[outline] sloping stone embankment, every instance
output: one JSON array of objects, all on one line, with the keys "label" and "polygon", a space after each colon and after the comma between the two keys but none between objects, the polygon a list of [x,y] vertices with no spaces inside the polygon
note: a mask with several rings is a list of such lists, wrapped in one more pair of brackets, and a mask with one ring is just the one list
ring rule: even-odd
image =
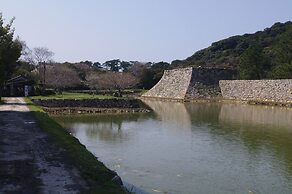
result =
[{"label": "sloping stone embankment", "polygon": [[184,69],[170,70],[165,70],[163,75],[160,81],[152,88],[149,91],[142,95],[142,97],[164,98],[180,99],[184,99],[190,83],[192,74],[192,68],[182,68]]}]

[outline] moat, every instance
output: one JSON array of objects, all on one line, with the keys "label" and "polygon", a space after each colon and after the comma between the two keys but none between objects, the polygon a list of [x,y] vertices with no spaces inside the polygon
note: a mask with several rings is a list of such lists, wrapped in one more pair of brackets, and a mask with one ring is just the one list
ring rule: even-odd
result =
[{"label": "moat", "polygon": [[109,168],[118,172],[123,181],[134,185],[147,193],[170,193],[175,194],[208,193],[225,194],[240,193],[244,194],[251,193],[272,193],[292,193],[292,109],[279,107],[224,103],[181,103],[154,101],[145,101],[155,111],[150,113],[116,114],[85,116],[59,116],[54,118],[65,127],[101,161]]}]

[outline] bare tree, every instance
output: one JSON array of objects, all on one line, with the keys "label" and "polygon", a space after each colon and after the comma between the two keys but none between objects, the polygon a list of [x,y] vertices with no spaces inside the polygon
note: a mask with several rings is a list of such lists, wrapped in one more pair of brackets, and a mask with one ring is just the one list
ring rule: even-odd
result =
[{"label": "bare tree", "polygon": [[21,60],[33,65],[36,65],[33,57],[32,51],[27,45],[25,41],[21,41],[22,47],[21,56],[20,60],[21,58]]},{"label": "bare tree", "polygon": [[45,47],[38,47],[31,49],[30,49],[24,41],[21,41],[22,46],[21,59],[24,60],[24,61],[37,66],[37,65],[41,65],[43,63],[48,63],[52,61],[52,56],[55,54],[47,48]]},{"label": "bare tree", "polygon": [[135,77],[140,77],[144,70],[147,69],[151,68],[152,63],[150,62],[146,63],[135,61],[131,62],[134,64],[129,68],[127,72],[131,72]]},{"label": "bare tree", "polygon": [[52,60],[52,56],[55,54],[47,48],[45,47],[35,47],[37,48],[33,48],[32,53],[32,58],[34,62],[34,64],[39,66],[43,65],[43,73],[42,71],[43,77],[42,75],[43,79],[41,81],[42,85],[42,89],[44,93],[46,85],[46,64],[50,61]]},{"label": "bare tree", "polygon": [[61,91],[67,88],[72,88],[77,87],[82,85],[81,81],[76,71],[64,64],[54,64],[52,65],[48,65],[47,70],[47,86],[58,90]]},{"label": "bare tree", "polygon": [[138,82],[138,81],[135,76],[134,77],[131,73],[125,72],[107,72],[102,74],[97,78],[97,82],[100,88],[118,90],[118,94],[120,97],[121,93],[121,90],[135,86]]},{"label": "bare tree", "polygon": [[86,83],[90,89],[95,90],[99,89],[100,87],[99,85],[100,81],[100,77],[101,73],[99,72],[92,71],[86,74]]},{"label": "bare tree", "polygon": [[52,58],[52,56],[55,54],[47,48],[45,47],[35,47],[37,48],[33,48],[32,55],[33,53],[33,58],[36,64],[39,65],[41,64],[39,63],[45,63],[49,62]]}]

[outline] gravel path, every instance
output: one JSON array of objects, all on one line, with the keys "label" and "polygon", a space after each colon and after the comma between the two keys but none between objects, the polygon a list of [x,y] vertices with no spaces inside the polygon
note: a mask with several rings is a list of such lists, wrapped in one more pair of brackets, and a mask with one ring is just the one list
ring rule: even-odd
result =
[{"label": "gravel path", "polygon": [[86,183],[80,175],[79,171],[71,165],[69,161],[64,157],[64,151],[52,143],[51,138],[37,126],[33,117],[22,98],[7,98],[5,99],[6,104],[0,106],[0,186],[0,193],[55,193],[83,193],[88,188]]}]

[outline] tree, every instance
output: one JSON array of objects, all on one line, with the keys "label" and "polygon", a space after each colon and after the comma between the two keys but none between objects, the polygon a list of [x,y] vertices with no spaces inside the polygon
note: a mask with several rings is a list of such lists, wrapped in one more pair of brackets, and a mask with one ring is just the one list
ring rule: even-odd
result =
[{"label": "tree", "polygon": [[47,48],[45,47],[35,47],[32,52],[33,58],[35,62],[36,65],[41,65],[43,62],[43,64],[47,63],[52,60],[52,56],[55,54]]},{"label": "tree", "polygon": [[126,61],[122,61],[120,64],[120,67],[121,71],[126,72],[124,71],[128,71],[132,64],[131,63]]},{"label": "tree", "polygon": [[138,82],[138,81],[135,76],[134,77],[131,73],[125,72],[109,72],[111,71],[104,73],[99,75],[99,76],[96,81],[99,87],[103,89],[119,90],[118,91],[118,95],[121,96],[121,90],[135,86]]},{"label": "tree", "polygon": [[105,61],[107,62],[103,63],[103,66],[107,69],[111,71],[118,72],[119,72],[120,68],[120,63],[122,62],[118,59],[113,59],[115,60]]},{"label": "tree", "polygon": [[100,63],[98,62],[95,62],[91,65],[95,68],[100,69],[102,68]]},{"label": "tree", "polygon": [[47,48],[45,47],[35,47],[37,48],[33,48],[32,54],[32,58],[34,62],[34,64],[39,65],[37,66],[43,65],[42,72],[42,81],[41,79],[42,87],[42,92],[44,92],[46,87],[46,64],[50,61],[52,60],[52,56],[55,54]]},{"label": "tree", "polygon": [[93,65],[92,61],[91,61],[85,60],[87,61],[82,61],[78,62],[81,64],[85,64],[89,66],[92,66]]},{"label": "tree", "polygon": [[131,72],[139,81],[137,85],[138,88],[142,88],[149,89],[155,85],[161,78],[164,72],[164,70],[166,70],[170,68],[170,64],[162,61],[162,62],[155,63],[147,62],[149,63],[132,62],[132,64],[128,70],[128,72]]},{"label": "tree", "polygon": [[[51,64],[53,65],[48,65],[47,70],[46,76],[47,78],[47,86],[55,89],[61,91],[68,88],[73,88],[81,86],[81,81],[76,71],[64,64]],[[43,66],[38,67],[41,68],[43,68]]]},{"label": "tree", "polygon": [[1,93],[2,85],[7,78],[13,73],[17,61],[21,55],[22,46],[21,42],[17,39],[14,39],[14,30],[12,27],[12,23],[13,25],[14,18],[6,25],[5,26],[1,12],[0,15],[0,99],[1,97]]},{"label": "tree", "polygon": [[165,62],[161,61],[163,62],[154,63],[151,67],[150,70],[154,73],[153,77],[153,81],[155,84],[160,80],[163,75],[164,71],[165,70],[169,69],[170,65],[169,63]]},{"label": "tree", "polygon": [[35,66],[30,63],[29,63],[21,60],[20,59],[17,63],[16,67],[13,73],[14,78],[15,77],[19,75],[23,75],[30,79],[31,80],[35,80],[33,81],[37,82],[39,77],[38,78],[38,74],[35,70],[34,72],[35,68]]},{"label": "tree", "polygon": [[252,45],[241,55],[240,60],[239,71],[239,75],[240,79],[262,79],[266,77],[266,74],[269,69],[269,65],[264,54],[263,49],[263,48],[258,45]]},{"label": "tree", "polygon": [[127,71],[131,73],[136,77],[139,77],[144,69],[148,67],[148,66],[145,65],[137,62],[138,63],[133,63],[133,64]]},{"label": "tree", "polygon": [[99,77],[101,73],[99,72],[92,71],[92,72],[87,73],[86,78],[86,84],[89,88],[93,90],[97,90],[99,88],[99,84],[100,80]]},{"label": "tree", "polygon": [[272,70],[269,75],[269,78],[276,79],[291,79],[292,77],[292,30],[292,26],[283,34],[282,34],[278,43],[276,46],[272,60],[273,67]]},{"label": "tree", "polygon": [[91,65],[88,63],[76,63],[70,64],[72,63],[67,63],[67,65],[71,67],[73,69],[78,73],[78,75],[82,81],[85,81],[86,79],[86,74],[92,71],[93,71],[93,69],[92,65]]},{"label": "tree", "polygon": [[153,70],[149,69],[147,69],[145,68],[141,73],[139,79],[140,77],[140,81],[139,85],[141,88],[148,89],[152,88],[159,80],[154,79],[155,73]]},{"label": "tree", "polygon": [[28,63],[32,65],[35,65],[35,62],[32,54],[32,50],[28,47],[25,41],[21,41],[22,47],[21,57],[20,60],[26,63]]},{"label": "tree", "polygon": [[275,66],[272,70],[269,75],[270,78],[275,79],[292,79],[292,62],[288,63],[284,63],[280,65]]}]

